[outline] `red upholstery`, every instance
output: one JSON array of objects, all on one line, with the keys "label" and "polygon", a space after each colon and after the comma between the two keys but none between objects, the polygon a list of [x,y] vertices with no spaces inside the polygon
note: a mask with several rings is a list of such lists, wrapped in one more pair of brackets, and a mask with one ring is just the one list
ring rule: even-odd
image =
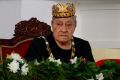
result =
[{"label": "red upholstery", "polygon": [[120,59],[103,59],[96,62],[97,67],[98,66],[102,66],[103,65],[105,61],[109,60],[110,61],[114,61],[118,64],[120,64]]},{"label": "red upholstery", "polygon": [[16,44],[17,45],[9,46],[2,46],[2,51],[4,59],[7,55],[7,54],[11,54],[13,51],[20,54],[21,57],[24,57],[29,47],[32,40],[32,39],[27,40],[29,39],[25,40]]}]

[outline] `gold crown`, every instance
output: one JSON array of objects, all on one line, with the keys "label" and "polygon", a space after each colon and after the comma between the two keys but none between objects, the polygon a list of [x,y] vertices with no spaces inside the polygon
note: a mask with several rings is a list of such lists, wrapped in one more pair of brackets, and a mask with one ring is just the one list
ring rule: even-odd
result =
[{"label": "gold crown", "polygon": [[61,18],[74,16],[75,14],[75,5],[72,3],[59,3],[55,5],[53,5],[52,10],[52,15],[53,17],[57,17],[60,18],[61,16]]}]

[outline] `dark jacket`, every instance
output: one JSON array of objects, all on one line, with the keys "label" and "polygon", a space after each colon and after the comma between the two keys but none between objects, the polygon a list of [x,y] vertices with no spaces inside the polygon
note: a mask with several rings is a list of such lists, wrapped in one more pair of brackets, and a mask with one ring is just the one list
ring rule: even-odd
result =
[{"label": "dark jacket", "polygon": [[[46,51],[46,47],[45,40],[42,38],[34,38],[32,42],[29,49],[28,50],[27,54],[26,54],[25,58],[27,61],[31,61],[35,59],[38,59],[36,60],[41,61],[43,59],[47,59],[49,56],[49,54],[47,50]],[[75,56],[84,58],[89,61],[94,61],[94,59],[92,55],[91,48],[89,44],[89,42],[79,38],[74,37],[75,49],[76,49],[75,54]],[[69,61],[71,57],[71,53],[72,49],[68,50],[61,49],[56,43],[54,39],[53,35],[49,35],[47,36],[46,37],[47,41],[49,42],[50,48],[52,53],[55,58],[56,59],[60,59],[60,60],[65,62],[69,62]]]}]

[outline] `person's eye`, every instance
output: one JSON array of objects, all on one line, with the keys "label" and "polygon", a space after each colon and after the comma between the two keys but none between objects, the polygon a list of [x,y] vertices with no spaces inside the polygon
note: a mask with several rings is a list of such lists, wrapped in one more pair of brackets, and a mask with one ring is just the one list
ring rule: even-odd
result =
[{"label": "person's eye", "polygon": [[56,25],[61,26],[63,24],[59,23],[56,23]]},{"label": "person's eye", "polygon": [[66,24],[66,26],[72,26],[72,24]]}]

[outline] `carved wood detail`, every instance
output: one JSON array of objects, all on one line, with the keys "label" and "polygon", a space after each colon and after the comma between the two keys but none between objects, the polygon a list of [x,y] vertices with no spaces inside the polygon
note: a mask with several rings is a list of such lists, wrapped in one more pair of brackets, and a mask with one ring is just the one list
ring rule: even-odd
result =
[{"label": "carved wood detail", "polygon": [[30,38],[32,38],[37,37],[42,35],[43,36],[47,35],[52,33],[50,25],[47,24],[43,22],[41,22],[38,20],[37,19],[37,18],[32,17],[31,19],[27,20],[21,21],[15,25],[14,36],[12,39],[0,39],[0,45],[13,45],[19,42],[20,41]]}]

